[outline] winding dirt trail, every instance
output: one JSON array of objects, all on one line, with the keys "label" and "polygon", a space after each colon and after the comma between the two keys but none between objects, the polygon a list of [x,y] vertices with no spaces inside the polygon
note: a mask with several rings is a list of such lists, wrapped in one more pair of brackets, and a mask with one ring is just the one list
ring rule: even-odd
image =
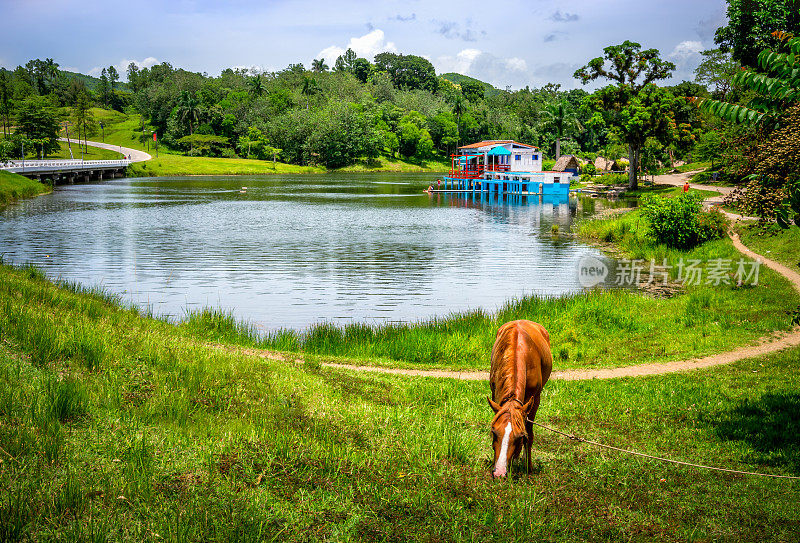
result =
[{"label": "winding dirt trail", "polygon": [[[664,374],[694,370],[732,363],[741,360],[769,354],[788,348],[800,345],[800,326],[790,332],[774,334],[761,339],[758,344],[743,347],[730,351],[701,358],[661,363],[655,363],[615,368],[553,371],[550,379],[571,380],[606,379]],[[350,365],[330,362],[324,362],[320,364],[325,367],[355,371],[430,378],[448,378],[473,381],[489,379],[488,371],[464,371],[399,369],[369,366]],[[748,257],[761,260],[762,264],[770,268],[789,280],[797,292],[800,293],[800,274],[777,262],[755,253],[741,243],[738,235],[731,231],[730,236],[735,248]],[[689,172],[684,174],[657,176],[658,182],[671,185],[682,186],[689,175],[695,172]],[[246,354],[277,360],[286,360],[281,354],[270,351],[249,349],[239,351]],[[729,187],[718,187],[706,185],[692,185],[692,188],[719,192],[723,196],[733,190]],[[704,202],[708,205],[720,204],[719,197],[711,197]],[[727,212],[723,212],[732,219],[739,220],[745,217]]]}]

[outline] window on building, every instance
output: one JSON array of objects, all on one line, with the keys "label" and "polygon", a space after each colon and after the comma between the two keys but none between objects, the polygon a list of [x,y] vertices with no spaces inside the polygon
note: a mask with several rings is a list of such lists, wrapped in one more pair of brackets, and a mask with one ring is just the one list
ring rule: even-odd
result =
[{"label": "window on building", "polygon": [[538,160],[538,156],[537,154],[533,154],[532,156],[532,160]]},{"label": "window on building", "polygon": [[521,155],[517,154],[516,156],[515,154],[515,159],[516,161],[520,161],[521,159]]},{"label": "window on building", "polygon": [[554,177],[554,181],[552,182],[556,183],[560,183],[560,177]]}]

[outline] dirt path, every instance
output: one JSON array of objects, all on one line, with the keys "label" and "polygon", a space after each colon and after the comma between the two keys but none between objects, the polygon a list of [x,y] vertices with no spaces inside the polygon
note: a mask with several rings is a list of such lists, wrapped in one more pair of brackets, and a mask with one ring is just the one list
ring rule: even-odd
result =
[{"label": "dirt path", "polygon": [[[607,379],[665,374],[693,370],[732,363],[741,360],[769,354],[788,348],[800,345],[800,327],[796,327],[793,331],[786,333],[777,333],[761,339],[758,344],[739,348],[734,350],[701,358],[661,363],[655,363],[616,368],[554,371],[550,379],[573,380]],[[462,380],[488,380],[488,371],[415,370],[351,365],[328,362],[324,362],[320,364],[325,367],[355,371],[432,378],[450,378]],[[742,244],[737,234],[731,232],[730,236],[735,248],[748,257],[761,260],[763,264],[780,274],[791,282],[796,291],[800,292],[800,274],[785,266],[755,253]],[[657,183],[682,186],[689,175],[694,172],[656,177]],[[240,351],[247,354],[278,360],[286,360],[280,353],[249,349]],[[719,187],[694,184],[692,188],[719,192],[723,196],[734,190],[730,187]],[[711,197],[704,202],[709,205],[716,204],[719,197]],[[742,219],[742,216],[725,212],[732,219]]]},{"label": "dirt path", "polygon": [[[131,155],[131,162],[138,162],[150,160],[152,156],[146,152],[117,145],[91,141],[87,141],[85,145],[123,153],[126,157]],[[60,141],[66,142],[67,138],[59,138]],[[77,140],[71,138],[70,141],[77,142]]]}]

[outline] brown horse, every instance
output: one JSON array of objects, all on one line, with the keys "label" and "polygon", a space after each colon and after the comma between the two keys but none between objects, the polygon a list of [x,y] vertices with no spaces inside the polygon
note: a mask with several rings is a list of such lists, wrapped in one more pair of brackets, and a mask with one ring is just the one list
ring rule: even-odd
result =
[{"label": "brown horse", "polygon": [[549,334],[540,324],[525,320],[507,322],[498,330],[491,357],[490,383],[492,396],[488,401],[495,414],[491,426],[494,454],[494,477],[505,477],[512,459],[518,458],[524,442],[526,450],[528,472],[531,470],[531,441],[532,423],[539,405],[541,392],[550,375],[552,368],[552,359]]}]

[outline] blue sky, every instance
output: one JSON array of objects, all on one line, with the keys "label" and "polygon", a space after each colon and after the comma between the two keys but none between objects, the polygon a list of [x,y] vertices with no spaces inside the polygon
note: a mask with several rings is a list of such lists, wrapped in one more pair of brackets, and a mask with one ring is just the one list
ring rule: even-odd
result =
[{"label": "blue sky", "polygon": [[538,87],[548,82],[559,83],[566,89],[580,86],[571,73],[592,58],[601,55],[604,47],[628,39],[656,49],[678,66],[674,80],[690,79],[700,57],[699,50],[712,48],[714,30],[725,23],[725,0],[574,0],[569,3],[546,0],[436,2],[432,1],[264,1],[236,0],[225,2],[190,0],[159,2],[148,0],[128,1],[0,0],[0,12],[5,27],[0,34],[0,65],[10,69],[32,58],[52,57],[65,69],[96,74],[102,66],[117,65],[122,73],[131,60],[145,67],[164,60],[178,67],[215,75],[227,67],[253,67],[264,70],[284,69],[289,63],[302,62],[309,68],[312,59],[325,56],[329,66],[348,45],[371,60],[374,55],[385,50],[424,56],[434,64],[438,73],[456,71],[487,81],[501,88]]}]

